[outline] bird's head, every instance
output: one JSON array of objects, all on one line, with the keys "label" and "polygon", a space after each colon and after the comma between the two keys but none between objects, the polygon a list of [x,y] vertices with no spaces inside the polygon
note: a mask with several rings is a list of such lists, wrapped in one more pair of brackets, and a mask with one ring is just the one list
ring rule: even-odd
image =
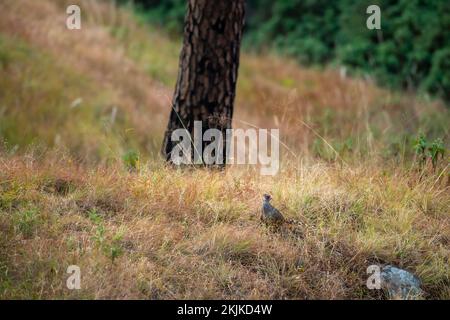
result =
[{"label": "bird's head", "polygon": [[263,200],[269,202],[270,202],[271,198],[272,199],[271,195],[267,194],[264,194],[263,196]]}]

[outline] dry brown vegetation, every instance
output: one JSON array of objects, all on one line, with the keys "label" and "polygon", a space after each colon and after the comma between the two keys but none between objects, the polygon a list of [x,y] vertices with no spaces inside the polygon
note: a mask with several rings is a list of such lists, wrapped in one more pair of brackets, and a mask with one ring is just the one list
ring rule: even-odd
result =
[{"label": "dry brown vegetation", "polygon": [[[107,298],[172,299],[176,298],[371,299],[387,298],[385,293],[366,289],[366,268],[372,264],[392,264],[412,271],[422,279],[426,298],[450,299],[450,206],[448,158],[442,159],[435,168],[419,166],[413,155],[412,141],[420,130],[428,137],[448,139],[448,111],[440,102],[379,89],[368,80],[343,78],[336,69],[314,70],[302,68],[289,60],[271,55],[257,56],[244,54],[241,65],[234,127],[280,128],[284,145],[280,173],[273,177],[261,177],[257,168],[235,166],[223,171],[181,170],[166,167],[157,156],[170,106],[172,88],[176,77],[179,43],[139,21],[128,9],[118,9],[110,2],[82,0],[83,28],[80,32],[65,30],[65,1],[5,0],[0,4],[0,134],[6,141],[0,156],[0,298]],[[264,191],[274,195],[274,204],[288,217],[303,222],[298,233],[273,232],[259,223],[259,207]],[[66,288],[66,268],[73,264],[81,266],[82,289],[74,292]],[[121,158],[128,149],[138,150],[142,156],[138,171],[131,173],[124,168]]]}]

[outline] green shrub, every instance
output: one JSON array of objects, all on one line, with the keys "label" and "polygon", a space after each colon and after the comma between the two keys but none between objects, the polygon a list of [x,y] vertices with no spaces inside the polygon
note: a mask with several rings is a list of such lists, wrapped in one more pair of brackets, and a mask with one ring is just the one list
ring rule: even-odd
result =
[{"label": "green shrub", "polygon": [[433,141],[434,142],[429,143],[424,135],[420,134],[415,141],[414,146],[415,152],[419,159],[419,164],[424,165],[429,159],[435,169],[437,165],[439,158],[444,159],[445,153],[445,147],[442,139],[438,138]]},{"label": "green shrub", "polygon": [[[247,0],[247,18],[244,42],[246,48],[255,50],[269,46],[296,58],[303,64],[325,64],[335,62],[346,65],[358,73],[368,73],[378,79],[379,83],[394,88],[421,89],[450,102],[450,38],[447,33],[450,28],[450,2],[439,0],[416,1],[406,0],[341,0],[337,1],[317,0],[295,0],[287,1]],[[171,32],[181,34],[186,3],[182,0],[136,0],[147,20],[158,24]],[[367,7],[374,4],[381,7],[381,30],[370,30],[366,28]]]},{"label": "green shrub", "polygon": [[31,238],[35,232],[36,228],[40,222],[38,211],[35,209],[28,209],[24,210],[17,211],[14,215],[14,222],[15,230],[20,233],[26,238]]},{"label": "green shrub", "polygon": [[129,150],[122,157],[124,164],[128,170],[133,171],[137,170],[139,169],[140,157],[138,152],[134,150]]}]

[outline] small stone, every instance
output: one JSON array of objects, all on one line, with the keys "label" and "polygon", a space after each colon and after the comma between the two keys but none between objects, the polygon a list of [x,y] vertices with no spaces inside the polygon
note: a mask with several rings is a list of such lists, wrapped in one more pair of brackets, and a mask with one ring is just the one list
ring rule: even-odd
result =
[{"label": "small stone", "polygon": [[385,290],[387,290],[391,298],[396,299],[408,300],[417,299],[421,297],[423,292],[420,287],[421,286],[421,282],[419,278],[408,271],[388,265],[383,267],[381,272],[382,286]]}]

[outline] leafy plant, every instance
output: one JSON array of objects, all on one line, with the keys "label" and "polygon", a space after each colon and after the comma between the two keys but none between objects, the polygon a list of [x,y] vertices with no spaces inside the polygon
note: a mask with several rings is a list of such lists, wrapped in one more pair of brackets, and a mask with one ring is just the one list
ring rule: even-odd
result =
[{"label": "leafy plant", "polygon": [[123,230],[119,230],[113,237],[111,242],[108,246],[108,252],[109,256],[113,263],[114,263],[115,259],[117,258],[123,254],[122,241],[124,235],[124,231]]},{"label": "leafy plant", "polygon": [[442,139],[438,138],[431,144],[429,148],[429,152],[433,166],[434,168],[435,166],[436,168],[439,157],[440,155],[442,160],[443,159],[445,154],[445,148]]},{"label": "leafy plant", "polygon": [[88,214],[89,218],[94,224],[99,225],[103,220],[102,218],[95,208],[91,210],[90,210]]},{"label": "leafy plant", "polygon": [[103,223],[103,219],[102,218],[95,209],[94,209],[89,212],[89,218],[96,226],[94,236],[92,237],[95,242],[105,255],[109,257],[113,263],[119,256],[123,254],[122,241],[124,235],[124,231],[120,230],[114,235],[109,242],[106,235],[106,229]]},{"label": "leafy plant", "polygon": [[433,168],[436,168],[439,158],[443,159],[445,155],[445,147],[442,139],[440,138],[435,139],[432,143],[429,143],[424,135],[420,134],[415,141],[414,147],[416,154],[419,158],[420,165],[424,165],[428,159],[431,161]]},{"label": "leafy plant", "polygon": [[122,159],[124,163],[124,164],[129,171],[135,171],[139,169],[140,159],[139,153],[137,151],[133,150],[129,150],[123,155]]},{"label": "leafy plant", "polygon": [[37,210],[33,209],[29,209],[29,210],[20,211],[16,213],[16,229],[25,237],[31,237],[38,222],[38,219]]},{"label": "leafy plant", "polygon": [[427,155],[426,157],[427,145],[427,141],[424,135],[423,134],[419,134],[419,135],[415,141],[414,144],[414,149],[417,156],[418,154],[420,164],[424,164],[426,161]]},{"label": "leafy plant", "polygon": [[104,245],[105,239],[105,227],[102,225],[97,225],[94,237],[93,238],[97,244],[101,247]]}]

